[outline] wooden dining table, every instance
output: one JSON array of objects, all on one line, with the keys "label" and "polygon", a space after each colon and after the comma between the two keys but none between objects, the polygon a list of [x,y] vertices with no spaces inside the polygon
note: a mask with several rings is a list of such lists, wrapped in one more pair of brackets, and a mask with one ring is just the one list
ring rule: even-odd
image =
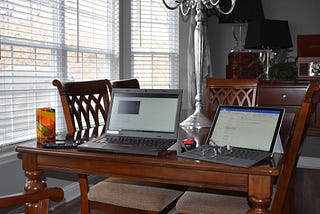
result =
[{"label": "wooden dining table", "polygon": [[[102,152],[90,152],[80,151],[75,148],[47,149],[42,147],[42,141],[35,142],[33,146],[21,146],[15,147],[19,157],[22,161],[22,167],[25,172],[26,180],[25,191],[30,191],[37,189],[45,188],[46,184],[43,178],[44,171],[49,170],[66,173],[82,174],[125,178],[134,180],[199,187],[210,188],[229,191],[237,191],[247,193],[248,203],[250,208],[247,213],[269,213],[268,208],[271,202],[272,188],[274,180],[279,174],[278,159],[276,158],[264,161],[250,168],[245,168],[182,158],[177,156],[183,149],[182,142],[184,138],[193,138],[198,145],[204,142],[209,129],[186,130],[181,128],[177,143],[170,148],[166,153],[158,157],[141,155],[127,154],[121,154]],[[104,133],[104,129],[100,127],[75,133],[74,135],[65,137],[66,141],[77,141],[75,142],[87,141],[90,137],[100,135]],[[43,203],[26,204],[25,213],[35,213],[35,210],[42,209]]]}]

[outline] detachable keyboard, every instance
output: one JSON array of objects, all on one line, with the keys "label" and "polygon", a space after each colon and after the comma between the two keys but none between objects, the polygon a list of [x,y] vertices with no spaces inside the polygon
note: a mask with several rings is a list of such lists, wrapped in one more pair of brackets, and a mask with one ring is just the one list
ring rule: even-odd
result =
[{"label": "detachable keyboard", "polygon": [[259,162],[267,157],[270,157],[271,154],[268,152],[258,150],[254,150],[235,147],[230,148],[224,147],[213,146],[206,144],[180,154],[177,156],[206,161],[220,163],[238,166],[245,167],[249,167]]}]

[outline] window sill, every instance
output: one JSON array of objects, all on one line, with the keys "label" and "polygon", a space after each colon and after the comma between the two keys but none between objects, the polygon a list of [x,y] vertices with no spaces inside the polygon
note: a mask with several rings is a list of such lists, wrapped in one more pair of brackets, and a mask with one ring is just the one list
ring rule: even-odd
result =
[{"label": "window sill", "polygon": [[30,140],[22,143],[18,143],[13,145],[4,146],[0,147],[0,163],[3,164],[16,160],[17,151],[16,153],[15,149],[16,147],[21,145],[24,146],[31,146],[33,145],[35,141],[34,140]]}]

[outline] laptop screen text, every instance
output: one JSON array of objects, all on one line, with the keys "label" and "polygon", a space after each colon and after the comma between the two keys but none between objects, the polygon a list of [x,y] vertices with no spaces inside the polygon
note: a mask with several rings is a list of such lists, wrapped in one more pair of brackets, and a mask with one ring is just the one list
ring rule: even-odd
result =
[{"label": "laptop screen text", "polygon": [[267,109],[226,107],[221,106],[219,114],[215,123],[214,129],[211,134],[210,139],[215,143],[220,146],[224,146],[229,145],[234,147],[238,147],[250,149],[254,149],[268,151],[270,150],[271,146],[274,141],[277,134],[275,131],[279,125],[279,118],[283,116],[281,110],[271,109]]}]

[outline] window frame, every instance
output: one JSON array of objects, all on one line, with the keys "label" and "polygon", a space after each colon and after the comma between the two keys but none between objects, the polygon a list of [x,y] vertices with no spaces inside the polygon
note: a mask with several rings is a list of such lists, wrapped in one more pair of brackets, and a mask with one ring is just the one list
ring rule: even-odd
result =
[{"label": "window frame", "polygon": [[[103,66],[114,64],[114,60],[118,60],[114,66],[118,66],[119,52],[119,47],[116,47],[116,51],[111,51],[107,49],[88,48],[81,48],[81,43],[79,47],[71,46],[63,42],[65,35],[63,31],[66,17],[64,13],[57,12],[59,3],[64,4],[64,0],[44,2],[44,5],[31,5],[33,2],[2,2],[4,7],[9,9],[4,10],[3,29],[3,33],[0,38],[0,43],[2,47],[0,50],[4,57],[2,63],[3,70],[0,91],[2,94],[1,98],[0,113],[4,118],[7,116],[6,122],[0,123],[0,150],[7,146],[25,142],[36,138],[36,125],[35,116],[36,108],[43,107],[52,107],[56,109],[56,121],[57,133],[62,132],[66,129],[62,109],[60,98],[57,90],[50,82],[56,78],[63,80],[67,79],[71,72],[63,72],[71,70],[70,65],[72,58],[66,58],[66,54],[78,52],[79,56],[83,56],[83,54],[96,56],[99,54],[103,54]],[[28,66],[33,67],[39,65],[38,60],[37,48],[48,51],[49,61],[47,76],[40,77],[45,85],[40,88],[24,86],[24,90],[20,89],[22,95],[19,95],[19,89],[13,88],[17,78],[21,79],[23,84],[32,83],[35,76],[39,75],[37,69],[29,69]],[[22,106],[28,106],[24,112],[27,112],[26,120],[22,121],[24,128],[20,125],[21,131],[16,131],[18,122],[15,116],[17,109],[11,100],[18,99],[13,96],[19,96],[27,102]],[[42,35],[49,34],[49,39],[45,39],[47,35],[33,40],[32,25],[28,25],[28,21],[33,24],[33,18],[25,16],[26,12],[32,13],[35,11],[39,13],[39,19],[35,21],[35,27],[42,25],[44,30],[48,26],[49,32],[43,31]],[[33,56],[29,59],[34,62],[30,65],[26,64],[21,64],[21,77],[13,78],[16,75],[8,74],[17,72],[18,65],[13,63],[15,60],[20,60],[14,56],[15,54],[13,47],[21,48],[21,54]],[[11,32],[17,24],[29,29],[26,33],[21,33],[21,37],[13,37]],[[113,72],[114,69],[107,70],[102,68],[103,77],[98,78],[119,78],[119,71]],[[80,8],[77,10],[81,12],[81,5],[76,5],[77,1],[75,0],[69,8],[74,11],[75,6]],[[11,10],[17,14],[13,16],[13,22],[5,15]],[[48,97],[47,93],[52,95],[41,103],[37,95],[46,93],[41,97]],[[44,17],[48,17],[49,23],[45,25],[42,19]],[[116,21],[112,21],[119,34],[119,27]],[[112,2],[111,7],[119,8],[117,3]],[[29,39],[27,45],[22,42],[25,38]],[[92,2],[84,2],[90,6],[94,6]],[[30,99],[26,94],[26,90],[30,91]],[[22,79],[30,77],[30,82]],[[84,70],[83,62],[79,68]],[[83,79],[82,76],[75,78],[79,80]],[[112,43],[113,47],[118,45],[118,43]],[[7,26],[12,26],[6,31]],[[82,5],[82,8],[89,8]],[[92,80],[98,77],[93,76]],[[23,108],[17,111],[22,112]],[[79,27],[81,22],[77,22]],[[97,75],[97,71],[92,74]],[[88,20],[84,18],[84,22]],[[17,5],[17,10],[14,9]],[[59,8],[64,6],[60,5]]]},{"label": "window frame", "polygon": [[[131,78],[132,76],[131,71],[130,73],[131,67],[131,46],[130,42],[131,40],[131,5],[131,0],[126,1],[120,0],[119,1],[119,74],[118,78],[122,79]],[[183,22],[182,23],[180,17],[179,19],[179,32],[181,28],[180,25],[186,26]],[[65,78],[67,77],[63,75],[62,68],[59,72],[61,76],[58,77],[60,78]],[[63,118],[59,118],[57,122],[61,123],[65,123]],[[60,100],[60,99],[57,94],[55,99],[59,104]],[[183,56],[183,52],[179,51],[179,60],[180,62],[181,56],[182,54]],[[181,82],[185,82],[180,80],[177,84],[181,84]],[[2,146],[0,144],[0,150],[2,149],[3,150]],[[179,45],[179,46],[179,50],[183,46]],[[181,41],[179,38],[179,43],[181,44],[182,39]],[[187,27],[183,27],[183,29],[188,29]],[[180,73],[181,69],[177,68],[179,69],[178,73]],[[180,64],[177,66],[181,68]],[[181,76],[179,74],[179,78],[179,80]],[[184,61],[183,57],[182,60]]]}]

